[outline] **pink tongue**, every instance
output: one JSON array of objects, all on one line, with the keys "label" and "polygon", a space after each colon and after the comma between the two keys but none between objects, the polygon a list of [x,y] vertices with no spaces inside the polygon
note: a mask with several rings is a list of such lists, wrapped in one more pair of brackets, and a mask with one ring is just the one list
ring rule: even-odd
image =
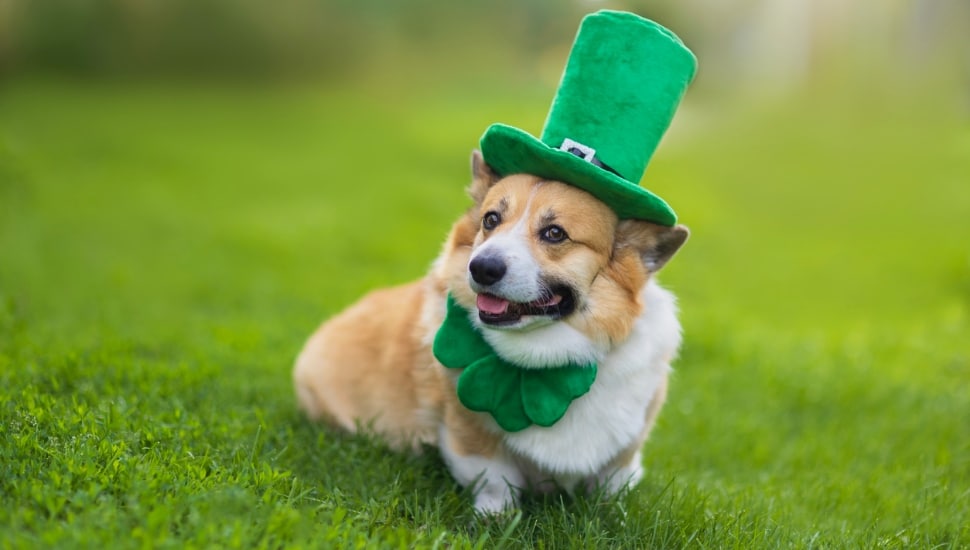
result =
[{"label": "pink tongue", "polygon": [[510,303],[506,300],[489,294],[477,294],[477,305],[478,309],[490,314],[497,315],[505,313]]}]

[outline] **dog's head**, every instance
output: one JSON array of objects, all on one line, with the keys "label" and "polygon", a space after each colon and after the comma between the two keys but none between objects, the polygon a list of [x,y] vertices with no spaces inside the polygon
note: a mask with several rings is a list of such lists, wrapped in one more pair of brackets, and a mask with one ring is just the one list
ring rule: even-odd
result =
[{"label": "dog's head", "polygon": [[549,325],[566,324],[603,348],[626,338],[642,308],[640,293],[650,276],[661,268],[689,237],[685,226],[666,227],[643,221],[618,219],[613,211],[590,194],[575,187],[522,174],[499,178],[476,151],[472,158],[473,183],[468,190],[475,204],[453,233],[452,250],[461,249],[468,251],[459,261],[467,262],[459,273],[454,273],[450,285],[458,300],[478,314],[477,320],[487,337],[499,333],[527,333]]}]

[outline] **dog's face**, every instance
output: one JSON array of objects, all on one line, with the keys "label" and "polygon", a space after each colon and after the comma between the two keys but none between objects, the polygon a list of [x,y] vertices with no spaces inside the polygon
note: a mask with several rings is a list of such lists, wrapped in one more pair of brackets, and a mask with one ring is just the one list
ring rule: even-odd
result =
[{"label": "dog's face", "polygon": [[609,259],[617,219],[610,209],[587,193],[559,182],[547,182],[531,176],[515,175],[501,180],[490,188],[479,208],[481,219],[468,266],[467,283],[476,293],[480,321],[493,328],[523,328],[539,323],[548,323],[571,315]]},{"label": "dog's face", "polygon": [[477,224],[465,275],[468,287],[475,293],[479,319],[483,327],[505,331],[523,331],[563,321],[594,340],[606,343],[625,338],[641,308],[639,294],[650,275],[658,270],[686,240],[688,233],[684,226],[666,227],[641,221],[619,220],[612,210],[588,193],[563,183],[520,174],[498,179],[476,153],[473,157],[474,180],[470,193],[477,203],[468,222]]}]

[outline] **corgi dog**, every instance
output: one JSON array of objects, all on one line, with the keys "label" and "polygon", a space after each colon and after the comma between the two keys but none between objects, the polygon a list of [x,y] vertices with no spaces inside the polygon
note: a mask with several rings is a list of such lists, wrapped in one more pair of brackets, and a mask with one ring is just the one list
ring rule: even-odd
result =
[{"label": "corgi dog", "polygon": [[[640,220],[622,220],[605,204],[579,188],[525,174],[498,177],[476,150],[472,156],[471,208],[456,222],[426,277],[410,284],[374,291],[322,325],[309,339],[296,360],[293,376],[299,406],[310,419],[324,421],[349,432],[370,428],[396,449],[419,449],[424,443],[437,446],[456,482],[473,490],[475,508],[486,515],[514,507],[521,491],[584,490],[601,486],[611,493],[638,482],[642,476],[641,449],[666,398],[668,374],[682,339],[673,295],[659,286],[654,277],[689,237],[686,226],[668,227]],[[456,389],[464,368],[447,368],[435,358],[436,335],[445,321],[449,299],[466,314],[468,321],[500,359],[527,371],[549,369],[562,364],[596,365],[595,378],[554,423],[507,430],[488,412],[472,410],[459,401]]]}]

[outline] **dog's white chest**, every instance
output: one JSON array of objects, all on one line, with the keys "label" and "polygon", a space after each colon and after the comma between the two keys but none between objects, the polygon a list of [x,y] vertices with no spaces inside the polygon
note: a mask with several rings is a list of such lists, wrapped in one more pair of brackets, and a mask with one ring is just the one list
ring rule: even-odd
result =
[{"label": "dog's white chest", "polygon": [[621,451],[631,444],[643,432],[648,406],[666,377],[670,360],[680,343],[680,327],[677,321],[672,296],[654,283],[644,290],[645,312],[636,322],[630,338],[614,350],[600,362],[596,380],[588,393],[572,402],[564,417],[551,427],[533,426],[519,432],[503,434],[504,441],[510,450],[531,462],[541,471],[550,474],[591,475],[599,471]]}]

